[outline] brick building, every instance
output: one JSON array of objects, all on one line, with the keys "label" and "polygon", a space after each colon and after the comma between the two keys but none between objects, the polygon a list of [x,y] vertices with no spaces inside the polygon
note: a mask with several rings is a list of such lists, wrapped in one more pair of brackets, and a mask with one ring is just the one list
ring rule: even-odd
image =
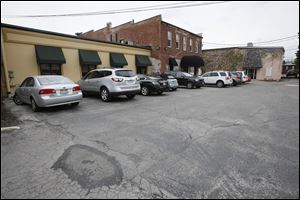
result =
[{"label": "brick building", "polygon": [[[147,73],[155,73],[159,72],[162,73],[169,70],[179,70],[181,65],[183,71],[193,72],[197,73],[200,66],[205,65],[201,57],[202,51],[202,34],[196,34],[166,22],[162,21],[161,15],[159,15],[136,23],[131,21],[112,28],[112,23],[107,23],[107,26],[96,31],[92,30],[85,33],[75,33],[78,37],[98,39],[112,42],[129,44],[130,45],[151,47],[151,56],[152,68]],[[146,73],[147,71],[146,67],[137,67],[137,73]],[[181,63],[183,57],[184,63]]]}]

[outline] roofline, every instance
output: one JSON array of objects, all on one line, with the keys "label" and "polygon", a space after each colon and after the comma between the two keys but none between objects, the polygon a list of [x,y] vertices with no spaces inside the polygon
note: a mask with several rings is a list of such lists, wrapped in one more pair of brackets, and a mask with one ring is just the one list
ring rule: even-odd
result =
[{"label": "roofline", "polygon": [[95,39],[83,38],[77,36],[71,35],[55,32],[48,31],[37,29],[25,27],[10,24],[2,23],[1,24],[1,28],[8,28],[15,29],[19,30],[28,31],[45,34],[58,36],[63,37],[64,37],[81,40],[90,41],[94,42],[110,44],[115,45],[123,46],[125,47],[138,48],[146,50],[152,50],[146,47],[143,47],[131,45],[122,44],[118,43],[111,42],[98,40]]},{"label": "roofline", "polygon": [[256,46],[250,47],[244,46],[246,47],[228,47],[220,48],[206,49],[202,49],[202,52],[207,51],[219,50],[232,49],[283,49],[283,52],[284,50],[285,52],[284,47],[280,46],[276,46],[272,47],[268,46],[264,47],[265,46]]},{"label": "roofline", "polygon": [[200,38],[203,39],[203,37],[197,34],[191,32],[185,29],[179,27],[170,23],[166,22],[162,20],[161,21],[161,22],[174,27],[182,30],[186,32],[190,33],[190,34]]}]

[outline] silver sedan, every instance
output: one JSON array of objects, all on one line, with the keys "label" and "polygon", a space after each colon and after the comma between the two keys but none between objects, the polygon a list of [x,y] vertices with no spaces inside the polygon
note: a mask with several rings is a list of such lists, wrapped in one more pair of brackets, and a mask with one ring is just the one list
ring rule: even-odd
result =
[{"label": "silver sedan", "polygon": [[75,83],[69,79],[63,76],[55,75],[42,75],[38,76],[31,76],[26,78],[19,87],[18,86],[13,97],[14,102],[18,105],[25,103],[27,104],[31,104],[32,109],[34,112],[39,111],[41,107],[48,107],[62,105],[67,104],[78,105],[82,98],[82,92],[79,85]]}]

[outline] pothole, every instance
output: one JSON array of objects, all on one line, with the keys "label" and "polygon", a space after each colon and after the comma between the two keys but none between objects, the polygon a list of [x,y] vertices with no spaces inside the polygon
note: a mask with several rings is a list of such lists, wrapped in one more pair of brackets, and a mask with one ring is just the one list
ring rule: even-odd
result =
[{"label": "pothole", "polygon": [[76,144],[69,147],[58,159],[51,168],[56,170],[60,168],[60,169],[66,173],[71,180],[76,181],[84,188],[90,189],[103,186],[118,185],[120,184],[122,180],[123,174],[120,163],[113,157],[110,156],[105,153],[98,150],[94,148],[88,146]]}]

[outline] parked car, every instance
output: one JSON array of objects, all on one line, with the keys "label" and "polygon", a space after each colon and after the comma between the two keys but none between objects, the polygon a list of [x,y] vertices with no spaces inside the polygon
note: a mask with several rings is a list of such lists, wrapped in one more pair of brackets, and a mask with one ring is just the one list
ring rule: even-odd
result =
[{"label": "parked car", "polygon": [[236,71],[242,74],[242,83],[244,83],[248,81],[248,75],[244,72],[246,71]]},{"label": "parked car", "polygon": [[164,74],[161,75],[161,78],[165,80],[167,80],[169,91],[173,91],[177,90],[178,86],[178,82],[176,78],[174,76],[170,75],[164,73]]},{"label": "parked car", "polygon": [[231,74],[231,76],[233,80],[233,86],[236,86],[241,84],[242,82],[241,77],[242,79],[242,74],[234,71],[229,73]]},{"label": "parked car", "polygon": [[204,79],[205,86],[206,85],[215,85],[220,88],[225,86],[232,85],[233,81],[231,77],[229,72],[227,71],[210,71],[212,72],[207,72],[202,75],[202,76]]},{"label": "parked car", "polygon": [[80,80],[78,82],[84,95],[92,93],[100,94],[100,97],[102,101],[106,102],[110,101],[113,97],[122,95],[126,95],[128,99],[133,99],[140,91],[140,85],[138,81],[137,77],[132,70],[123,68],[103,68],[101,69],[96,69],[89,72]]},{"label": "parked car", "polygon": [[202,86],[203,86],[204,81],[202,77],[196,76],[194,76],[188,73],[179,71],[180,72],[169,71],[171,72],[166,72],[166,74],[174,76],[177,80],[178,81],[178,85],[183,86],[185,86],[190,89],[195,88],[193,87],[200,88]]},{"label": "parked car", "polygon": [[286,74],[286,78],[292,77],[296,77],[297,79],[298,75],[298,72],[296,70],[292,69],[291,69],[289,70],[288,70]]},{"label": "parked car", "polygon": [[162,79],[162,78],[153,77],[142,74],[139,74],[137,75],[140,83],[141,89],[141,94],[145,96],[150,95],[148,94],[154,93],[161,94],[168,89],[168,85],[167,81]]},{"label": "parked car", "polygon": [[18,86],[13,97],[14,104],[20,105],[24,103],[31,104],[31,109],[35,112],[39,111],[41,107],[48,107],[62,105],[67,104],[78,105],[82,98],[82,92],[79,85],[75,83],[69,79],[63,76],[55,75],[42,75],[40,76],[31,76],[26,78],[19,87]]}]

